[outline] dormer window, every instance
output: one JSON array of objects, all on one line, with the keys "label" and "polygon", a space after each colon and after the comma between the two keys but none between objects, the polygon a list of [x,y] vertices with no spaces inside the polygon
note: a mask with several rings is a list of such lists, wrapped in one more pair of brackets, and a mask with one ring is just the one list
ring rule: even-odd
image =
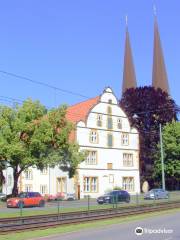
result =
[{"label": "dormer window", "polygon": [[102,114],[98,114],[97,117],[97,125],[98,127],[102,127]]},{"label": "dormer window", "polygon": [[122,129],[122,122],[121,118],[118,118],[117,121],[117,127],[118,129]]}]

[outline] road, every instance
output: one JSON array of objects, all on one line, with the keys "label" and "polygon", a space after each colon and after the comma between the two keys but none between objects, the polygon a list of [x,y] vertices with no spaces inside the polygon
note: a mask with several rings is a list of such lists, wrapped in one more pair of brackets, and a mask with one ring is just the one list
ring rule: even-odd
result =
[{"label": "road", "polygon": [[[164,214],[160,216],[155,216],[145,219],[126,223],[110,225],[102,227],[95,229],[89,229],[76,232],[72,233],[68,233],[49,237],[38,238],[38,240],[76,240],[93,240],[91,239],[98,240],[154,240],[180,240],[180,210],[179,212],[173,213]],[[135,233],[135,229],[139,227],[143,228],[144,233],[138,237]],[[166,233],[152,233],[152,229],[154,231],[166,231]],[[147,233],[147,231],[151,231],[151,233]]]}]

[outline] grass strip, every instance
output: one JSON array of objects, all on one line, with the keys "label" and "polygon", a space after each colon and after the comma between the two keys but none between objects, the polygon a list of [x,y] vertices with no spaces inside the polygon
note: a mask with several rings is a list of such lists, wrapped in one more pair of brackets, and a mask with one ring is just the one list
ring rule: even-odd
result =
[{"label": "grass strip", "polygon": [[108,225],[124,223],[135,221],[151,217],[158,216],[165,214],[176,213],[174,212],[180,211],[180,208],[177,209],[165,210],[153,213],[148,213],[134,216],[119,218],[110,219],[91,222],[78,224],[74,225],[60,226],[59,227],[46,229],[29,231],[25,232],[8,234],[9,235],[0,235],[0,240],[28,240],[47,236],[60,234],[64,233],[75,232],[81,230],[95,228],[103,227]]}]

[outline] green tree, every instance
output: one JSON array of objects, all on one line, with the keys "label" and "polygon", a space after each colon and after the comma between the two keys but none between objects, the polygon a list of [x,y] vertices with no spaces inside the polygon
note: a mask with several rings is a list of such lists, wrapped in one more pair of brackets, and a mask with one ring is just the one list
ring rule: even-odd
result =
[{"label": "green tree", "polygon": [[177,115],[178,109],[173,99],[165,92],[160,89],[155,89],[152,87],[139,87],[134,89],[134,88],[127,89],[123,95],[120,101],[120,106],[126,113],[132,125],[138,129],[140,136],[140,161],[141,181],[148,180],[151,186],[153,183],[152,174],[153,170],[154,156],[157,150],[157,144],[159,141],[159,124],[165,125],[167,123],[177,119]]},{"label": "green tree", "polygon": [[[173,189],[175,187],[178,189],[180,186],[180,122],[178,122],[172,121],[174,122],[168,124],[164,126],[163,131],[163,140],[164,160],[164,164],[165,178],[169,188]],[[158,151],[155,156],[154,173],[154,177],[159,181],[161,181],[161,161],[160,148],[160,144],[158,144],[157,149],[158,147]]]},{"label": "green tree", "polygon": [[[17,105],[13,108],[5,106],[0,106],[0,166],[1,172],[7,166],[13,169],[14,186],[13,187],[12,194],[15,196],[18,192],[17,186],[19,177],[21,173],[30,167],[36,167],[41,170],[45,167],[58,165],[68,171],[70,176],[74,174],[77,166],[84,158],[84,154],[79,152],[78,144],[69,142],[69,136],[73,128],[72,124],[68,122],[65,117],[66,113],[66,107],[64,106],[49,111],[37,101],[27,100],[21,106]],[[1,181],[3,181],[3,177],[1,175]]]}]

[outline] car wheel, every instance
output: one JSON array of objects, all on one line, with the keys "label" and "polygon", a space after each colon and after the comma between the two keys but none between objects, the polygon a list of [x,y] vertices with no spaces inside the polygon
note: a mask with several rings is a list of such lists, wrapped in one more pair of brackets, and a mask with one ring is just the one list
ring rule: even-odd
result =
[{"label": "car wheel", "polygon": [[128,203],[130,202],[130,198],[127,198],[125,202]]},{"label": "car wheel", "polygon": [[17,207],[19,208],[23,208],[24,206],[24,202],[20,202],[22,201],[18,202]]},{"label": "car wheel", "polygon": [[45,201],[43,200],[42,199],[39,203],[39,207],[44,207],[45,205]]},{"label": "car wheel", "polygon": [[104,203],[102,202],[98,202],[98,204],[102,205]]}]

